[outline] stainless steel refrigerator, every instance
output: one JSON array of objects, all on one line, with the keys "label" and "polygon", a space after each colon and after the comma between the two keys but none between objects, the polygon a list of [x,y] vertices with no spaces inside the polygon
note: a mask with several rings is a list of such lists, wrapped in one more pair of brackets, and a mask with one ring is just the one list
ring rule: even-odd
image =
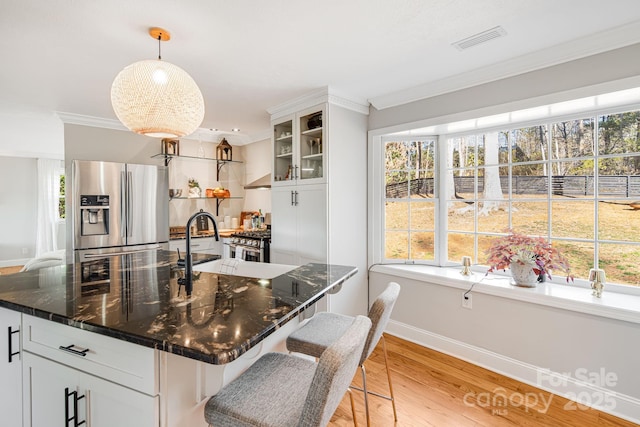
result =
[{"label": "stainless steel refrigerator", "polygon": [[128,164],[108,162],[73,160],[72,165],[71,200],[72,212],[72,237],[74,260],[83,261],[116,254],[145,250],[168,249],[169,233],[168,190],[168,181],[167,168],[162,166]]}]

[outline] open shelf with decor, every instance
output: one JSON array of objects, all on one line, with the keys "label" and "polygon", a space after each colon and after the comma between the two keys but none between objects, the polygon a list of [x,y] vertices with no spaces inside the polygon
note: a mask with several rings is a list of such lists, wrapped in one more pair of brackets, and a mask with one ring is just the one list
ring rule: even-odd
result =
[{"label": "open shelf with decor", "polygon": [[150,157],[154,158],[163,158],[165,166],[168,166],[172,159],[194,160],[207,161],[212,162],[216,162],[217,168],[216,180],[219,180],[220,171],[224,165],[229,164],[242,164],[242,161],[228,160],[224,160],[215,158],[207,157],[189,156],[163,153],[158,153]]},{"label": "open shelf with decor", "polygon": [[239,200],[244,198],[242,197],[237,196],[227,197],[204,197],[206,196],[198,197],[187,197],[181,196],[179,197],[174,197],[170,198],[170,202],[172,200],[216,200],[216,215],[219,215],[219,210],[220,204],[225,200],[232,199]]}]

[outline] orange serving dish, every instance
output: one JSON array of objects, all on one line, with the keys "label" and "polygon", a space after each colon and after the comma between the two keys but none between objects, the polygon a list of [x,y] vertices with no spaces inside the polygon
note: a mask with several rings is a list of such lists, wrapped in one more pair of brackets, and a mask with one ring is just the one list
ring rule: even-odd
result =
[{"label": "orange serving dish", "polygon": [[230,191],[227,189],[208,189],[210,188],[206,189],[206,197],[225,198],[229,198],[230,196]]}]

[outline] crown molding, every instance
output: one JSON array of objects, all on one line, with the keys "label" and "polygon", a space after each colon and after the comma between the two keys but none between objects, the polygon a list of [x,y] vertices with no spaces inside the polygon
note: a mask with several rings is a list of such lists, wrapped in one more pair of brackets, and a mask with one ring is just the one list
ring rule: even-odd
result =
[{"label": "crown molding", "polygon": [[126,131],[129,131],[120,121],[116,120],[78,114],[65,112],[55,111],[56,115],[61,119],[63,123],[68,124],[82,125],[86,126],[110,129]]},{"label": "crown molding", "polygon": [[424,99],[511,77],[605,52],[632,45],[640,42],[640,20],[632,23],[563,43],[498,63],[479,68],[474,70],[400,91],[372,98],[368,100],[377,110],[381,110]]},{"label": "crown molding", "polygon": [[22,151],[4,150],[0,149],[0,156],[20,158],[27,158],[34,159],[32,158],[40,159],[38,158],[46,159],[50,159],[64,161],[64,154],[38,151]]},{"label": "crown molding", "polygon": [[[72,113],[62,112],[56,112],[56,115],[60,118],[63,123],[116,130],[131,132],[119,120],[109,119]],[[191,134],[181,138],[189,140],[200,140],[210,142],[219,142],[222,138],[226,138],[231,145],[245,145],[257,141],[245,134],[234,132],[212,131],[206,128],[198,128]],[[268,136],[262,139],[270,138]]]},{"label": "crown molding", "polygon": [[249,135],[249,143],[252,143],[271,139],[271,134],[272,130],[271,128],[267,128]]},{"label": "crown molding", "polygon": [[338,93],[327,86],[311,92],[276,106],[268,108],[267,111],[271,116],[272,119],[277,119],[315,105],[323,103],[327,103],[342,107],[365,115],[369,115],[369,103],[365,101],[359,101],[350,99]]}]

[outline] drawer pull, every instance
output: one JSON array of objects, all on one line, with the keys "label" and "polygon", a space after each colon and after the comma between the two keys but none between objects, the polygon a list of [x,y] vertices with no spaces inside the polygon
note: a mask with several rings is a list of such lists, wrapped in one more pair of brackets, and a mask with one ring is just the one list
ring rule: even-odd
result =
[{"label": "drawer pull", "polygon": [[19,349],[17,352],[13,352],[12,345],[12,338],[13,334],[19,333],[21,331],[19,329],[15,330],[12,331],[12,327],[10,325],[8,328],[8,363],[12,363],[13,359],[13,355],[14,357],[20,353]]},{"label": "drawer pull", "polygon": [[91,349],[85,348],[87,349],[82,349],[78,347],[78,349],[77,349],[73,347],[77,347],[73,344],[70,345],[65,347],[66,346],[59,346],[59,349],[65,351],[69,352],[73,354],[85,357],[90,350]]}]

